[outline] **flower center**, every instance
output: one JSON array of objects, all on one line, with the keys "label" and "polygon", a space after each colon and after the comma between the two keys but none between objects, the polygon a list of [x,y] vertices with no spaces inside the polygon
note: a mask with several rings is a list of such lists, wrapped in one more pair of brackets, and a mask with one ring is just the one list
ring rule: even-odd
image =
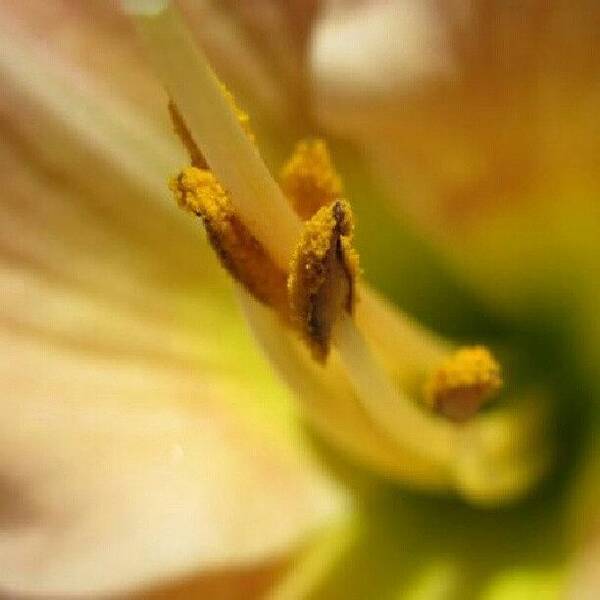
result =
[{"label": "flower center", "polygon": [[[358,257],[352,246],[353,223],[350,205],[343,198],[342,180],[335,170],[325,142],[317,140],[302,141],[282,169],[278,185],[260,158],[247,116],[215,76],[172,7],[150,14],[137,14],[136,21],[171,100],[170,111],[175,130],[188,151],[192,164],[169,183],[179,205],[202,218],[211,245],[225,268],[249,295],[270,308],[283,329],[300,336],[326,375],[329,368],[332,349],[353,392],[346,402],[357,401],[373,426],[374,435],[388,438],[400,462],[404,455],[414,456],[440,474],[437,487],[452,487],[478,501],[503,501],[526,490],[545,471],[547,454],[533,444],[523,444],[521,438],[542,440],[544,403],[538,399],[511,403],[489,415],[478,414],[479,408],[497,394],[501,386],[500,368],[488,349],[478,346],[454,350],[399,314],[381,315],[382,305],[372,301],[372,292],[359,280]],[[410,379],[420,381],[423,393],[411,394],[393,379],[388,366],[399,359],[385,351],[387,341],[381,342],[393,329],[399,333],[392,346],[401,349],[410,365]],[[354,318],[355,303],[362,303],[364,319]],[[414,473],[407,467],[402,478],[410,483]],[[391,318],[390,326],[384,332],[379,325]]]}]

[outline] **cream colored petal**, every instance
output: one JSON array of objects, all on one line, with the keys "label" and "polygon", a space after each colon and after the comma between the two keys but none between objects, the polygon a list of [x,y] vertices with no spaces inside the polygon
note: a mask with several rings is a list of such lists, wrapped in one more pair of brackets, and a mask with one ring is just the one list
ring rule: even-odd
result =
[{"label": "cream colored petal", "polygon": [[318,522],[334,514],[336,506],[319,476],[306,471],[301,459],[246,427],[228,405],[227,397],[244,395],[244,385],[224,382],[218,375],[160,366],[152,368],[127,361],[87,355],[4,332],[1,344],[12,361],[3,363],[1,376],[5,386],[1,424],[0,481],[11,498],[5,502],[0,542],[1,588],[11,592],[56,594],[117,591],[178,574],[258,561],[286,551]]},{"label": "cream colored petal", "polygon": [[184,160],[173,139],[164,136],[168,121],[156,128],[148,107],[138,112],[130,100],[51,53],[44,42],[7,17],[0,26],[1,119],[2,219],[0,223],[0,329],[2,400],[0,404],[0,592],[57,595],[126,591],[180,575],[254,564],[286,552],[317,527],[333,518],[346,502],[303,448],[298,422],[284,392],[274,384],[243,330],[228,288],[200,234],[167,200],[166,177]]},{"label": "cream colored petal", "polygon": [[[304,46],[317,0],[296,0],[292,2],[277,0],[260,0],[247,7],[239,2],[206,0],[184,0],[179,2],[194,30],[221,76],[236,93],[252,100],[253,108],[259,107],[272,117],[285,118],[297,108],[289,105],[291,100],[296,103],[296,89],[304,57]],[[154,77],[150,76],[136,38],[131,35],[131,25],[120,9],[120,3],[92,0],[80,3],[69,0],[52,0],[42,3],[31,0],[6,0],[0,9],[16,29],[26,30],[44,43],[53,54],[74,62],[78,69],[92,70],[104,81],[118,87],[121,94],[141,104],[145,110],[151,107],[157,110],[156,98],[148,93],[158,88]],[[159,0],[148,4],[150,9],[163,3]]]}]

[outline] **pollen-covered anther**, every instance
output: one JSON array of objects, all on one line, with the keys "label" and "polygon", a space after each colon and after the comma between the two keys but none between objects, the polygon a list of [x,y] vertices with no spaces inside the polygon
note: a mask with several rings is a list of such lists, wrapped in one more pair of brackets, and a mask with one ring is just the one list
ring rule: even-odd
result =
[{"label": "pollen-covered anther", "polygon": [[343,192],[342,182],[333,165],[326,143],[320,139],[300,141],[296,146],[292,155],[283,167],[280,173],[280,186],[297,214],[304,220],[309,219],[322,207],[340,198]]},{"label": "pollen-covered anther", "polygon": [[358,257],[352,246],[353,225],[351,209],[345,200],[337,200],[318,210],[306,224],[291,262],[288,283],[289,301],[292,321],[307,342],[315,359],[321,362],[325,360],[329,352],[332,329],[339,315],[344,311],[352,314],[355,298],[355,280],[358,270]]},{"label": "pollen-covered anther", "polygon": [[499,364],[488,349],[482,346],[460,348],[440,365],[431,376],[425,385],[424,392],[425,402],[435,410],[450,419],[456,421],[464,421],[476,414],[483,404],[490,400],[493,396],[502,386],[502,381]]},{"label": "pollen-covered anther", "polygon": [[184,209],[202,218],[209,241],[223,266],[251,295],[261,302],[275,309],[284,319],[288,319],[288,303],[286,286],[287,274],[276,265],[262,246],[239,219],[226,192],[210,170],[188,167],[170,181],[170,187],[179,206]]}]

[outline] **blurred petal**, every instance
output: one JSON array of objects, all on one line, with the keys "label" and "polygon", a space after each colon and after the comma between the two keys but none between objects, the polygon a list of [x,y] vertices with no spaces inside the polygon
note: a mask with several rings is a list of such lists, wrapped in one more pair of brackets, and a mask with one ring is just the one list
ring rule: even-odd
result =
[{"label": "blurred petal", "polygon": [[252,106],[253,121],[263,115],[280,123],[285,123],[286,129],[300,125],[306,117],[306,90],[305,71],[306,48],[313,19],[320,0],[257,0],[249,4],[228,0],[217,2],[212,0],[182,2],[182,7],[189,17],[190,24],[199,37],[212,64],[222,79],[228,82],[237,96]]},{"label": "blurred petal", "polygon": [[[167,176],[181,161],[181,153],[165,134],[166,110],[157,128],[148,118],[164,99],[160,96],[138,105],[107,87],[111,81],[90,80],[76,63],[53,53],[47,39],[33,36],[5,6],[0,41],[0,72],[4,83],[0,97],[0,163],[3,174],[3,217],[0,227],[0,343],[7,358],[0,367],[4,391],[0,423],[0,521],[0,589],[8,593],[56,595],[119,592],[180,575],[254,564],[287,552],[315,528],[338,514],[345,500],[302,447],[298,421],[285,393],[272,382],[264,363],[254,352],[225,284],[198,234],[165,198]],[[88,39],[88,51],[97,38]]]},{"label": "blurred petal", "polygon": [[344,0],[331,0],[325,4],[315,29],[310,50],[311,81],[318,115],[326,125],[347,135],[349,130],[366,132],[381,116],[374,108],[378,105],[391,109],[393,102],[417,85],[422,85],[436,78],[446,78],[455,71],[455,59],[447,50],[449,34],[448,16],[454,25],[464,18],[466,6],[462,0],[454,0],[443,7],[436,0],[387,2],[383,0],[362,0],[355,2]]},{"label": "blurred petal", "polygon": [[133,596],[134,599],[145,600],[196,600],[200,598],[205,598],[213,600],[249,600],[265,598],[266,594],[280,578],[288,566],[287,562],[278,561],[274,563],[268,563],[257,568],[231,569],[206,574],[200,577],[178,583],[166,584],[158,588],[147,589]]},{"label": "blurred petal", "polygon": [[600,537],[596,531],[594,536],[577,556],[569,584],[568,589],[568,593],[565,597],[571,600],[593,600],[597,598],[600,593]]},{"label": "blurred petal", "polygon": [[376,598],[460,600],[464,599],[505,600],[540,598],[551,600],[561,597],[561,587],[564,581],[564,565],[563,532],[555,524],[560,518],[560,506],[522,506],[512,511],[487,511],[461,505],[443,499],[416,497],[390,487],[371,495],[354,518],[355,527],[350,538],[331,566],[315,584],[308,597],[315,600],[351,598]]},{"label": "blurred petal", "polygon": [[577,471],[577,484],[570,495],[566,519],[571,535],[571,541],[574,551],[570,566],[566,597],[573,600],[597,598],[600,591],[600,512],[598,508],[600,496],[600,461],[597,412],[596,417],[592,423],[592,428],[590,444]]},{"label": "blurred petal", "polygon": [[0,543],[1,583],[5,590],[32,593],[75,593],[115,591],[173,574],[253,562],[287,550],[301,534],[335,512],[336,505],[319,475],[306,470],[301,460],[287,448],[258,434],[227,406],[227,396],[244,394],[244,385],[224,384],[221,377],[203,371],[201,381],[195,372],[101,358],[67,351],[5,332],[2,343],[13,360],[3,368],[2,378],[11,393],[4,398],[0,471],[3,485],[16,500],[3,510],[3,535]]},{"label": "blurred petal", "polygon": [[[465,277],[505,311],[539,314],[540,310],[559,309],[582,293],[598,268],[598,214],[596,200],[600,186],[597,165],[599,143],[597,34],[600,12],[597,2],[567,3],[558,0],[547,3],[526,3],[515,6],[500,2],[474,2],[467,11],[460,2],[357,3],[348,17],[360,34],[357,38],[344,28],[345,18],[328,18],[319,26],[312,49],[315,103],[325,126],[358,142],[368,155],[400,219],[410,216],[437,244]],[[396,23],[414,23],[410,33],[400,36],[390,33],[401,26]],[[358,48],[355,62],[341,50],[349,47]],[[354,62],[358,65],[356,77],[347,76]],[[438,63],[427,61],[432,55],[442,57]],[[368,81],[385,82],[375,89]],[[414,57],[401,63],[397,55]]]}]

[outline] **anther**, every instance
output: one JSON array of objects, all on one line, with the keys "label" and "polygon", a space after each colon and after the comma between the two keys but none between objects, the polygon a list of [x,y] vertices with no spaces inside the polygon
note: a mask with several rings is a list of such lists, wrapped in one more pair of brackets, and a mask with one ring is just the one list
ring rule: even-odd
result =
[{"label": "anther", "polygon": [[502,384],[499,364],[487,348],[480,346],[473,346],[459,349],[440,365],[430,377],[424,388],[424,398],[426,403],[436,411],[455,421],[464,421],[476,414],[483,404],[487,402],[500,388]]},{"label": "anther", "polygon": [[251,295],[261,302],[275,309],[283,318],[287,320],[288,308],[286,285],[287,274],[278,268],[260,243],[249,231],[238,217],[227,194],[210,170],[190,167],[185,169],[176,177],[171,180],[170,187],[179,206],[201,217],[205,227],[209,241],[223,266]]},{"label": "anther", "polygon": [[358,258],[352,247],[353,224],[351,210],[349,204],[342,200],[338,200],[319,209],[306,224],[291,262],[288,289],[292,319],[307,342],[315,358],[320,361],[324,361],[328,354],[333,326],[342,310],[352,314],[355,297],[355,280],[358,269]]},{"label": "anther", "polygon": [[292,155],[283,167],[280,173],[280,186],[297,214],[304,220],[309,219],[320,208],[336,200],[342,196],[343,190],[341,180],[334,167],[326,144],[322,139],[301,141],[297,144]]}]

